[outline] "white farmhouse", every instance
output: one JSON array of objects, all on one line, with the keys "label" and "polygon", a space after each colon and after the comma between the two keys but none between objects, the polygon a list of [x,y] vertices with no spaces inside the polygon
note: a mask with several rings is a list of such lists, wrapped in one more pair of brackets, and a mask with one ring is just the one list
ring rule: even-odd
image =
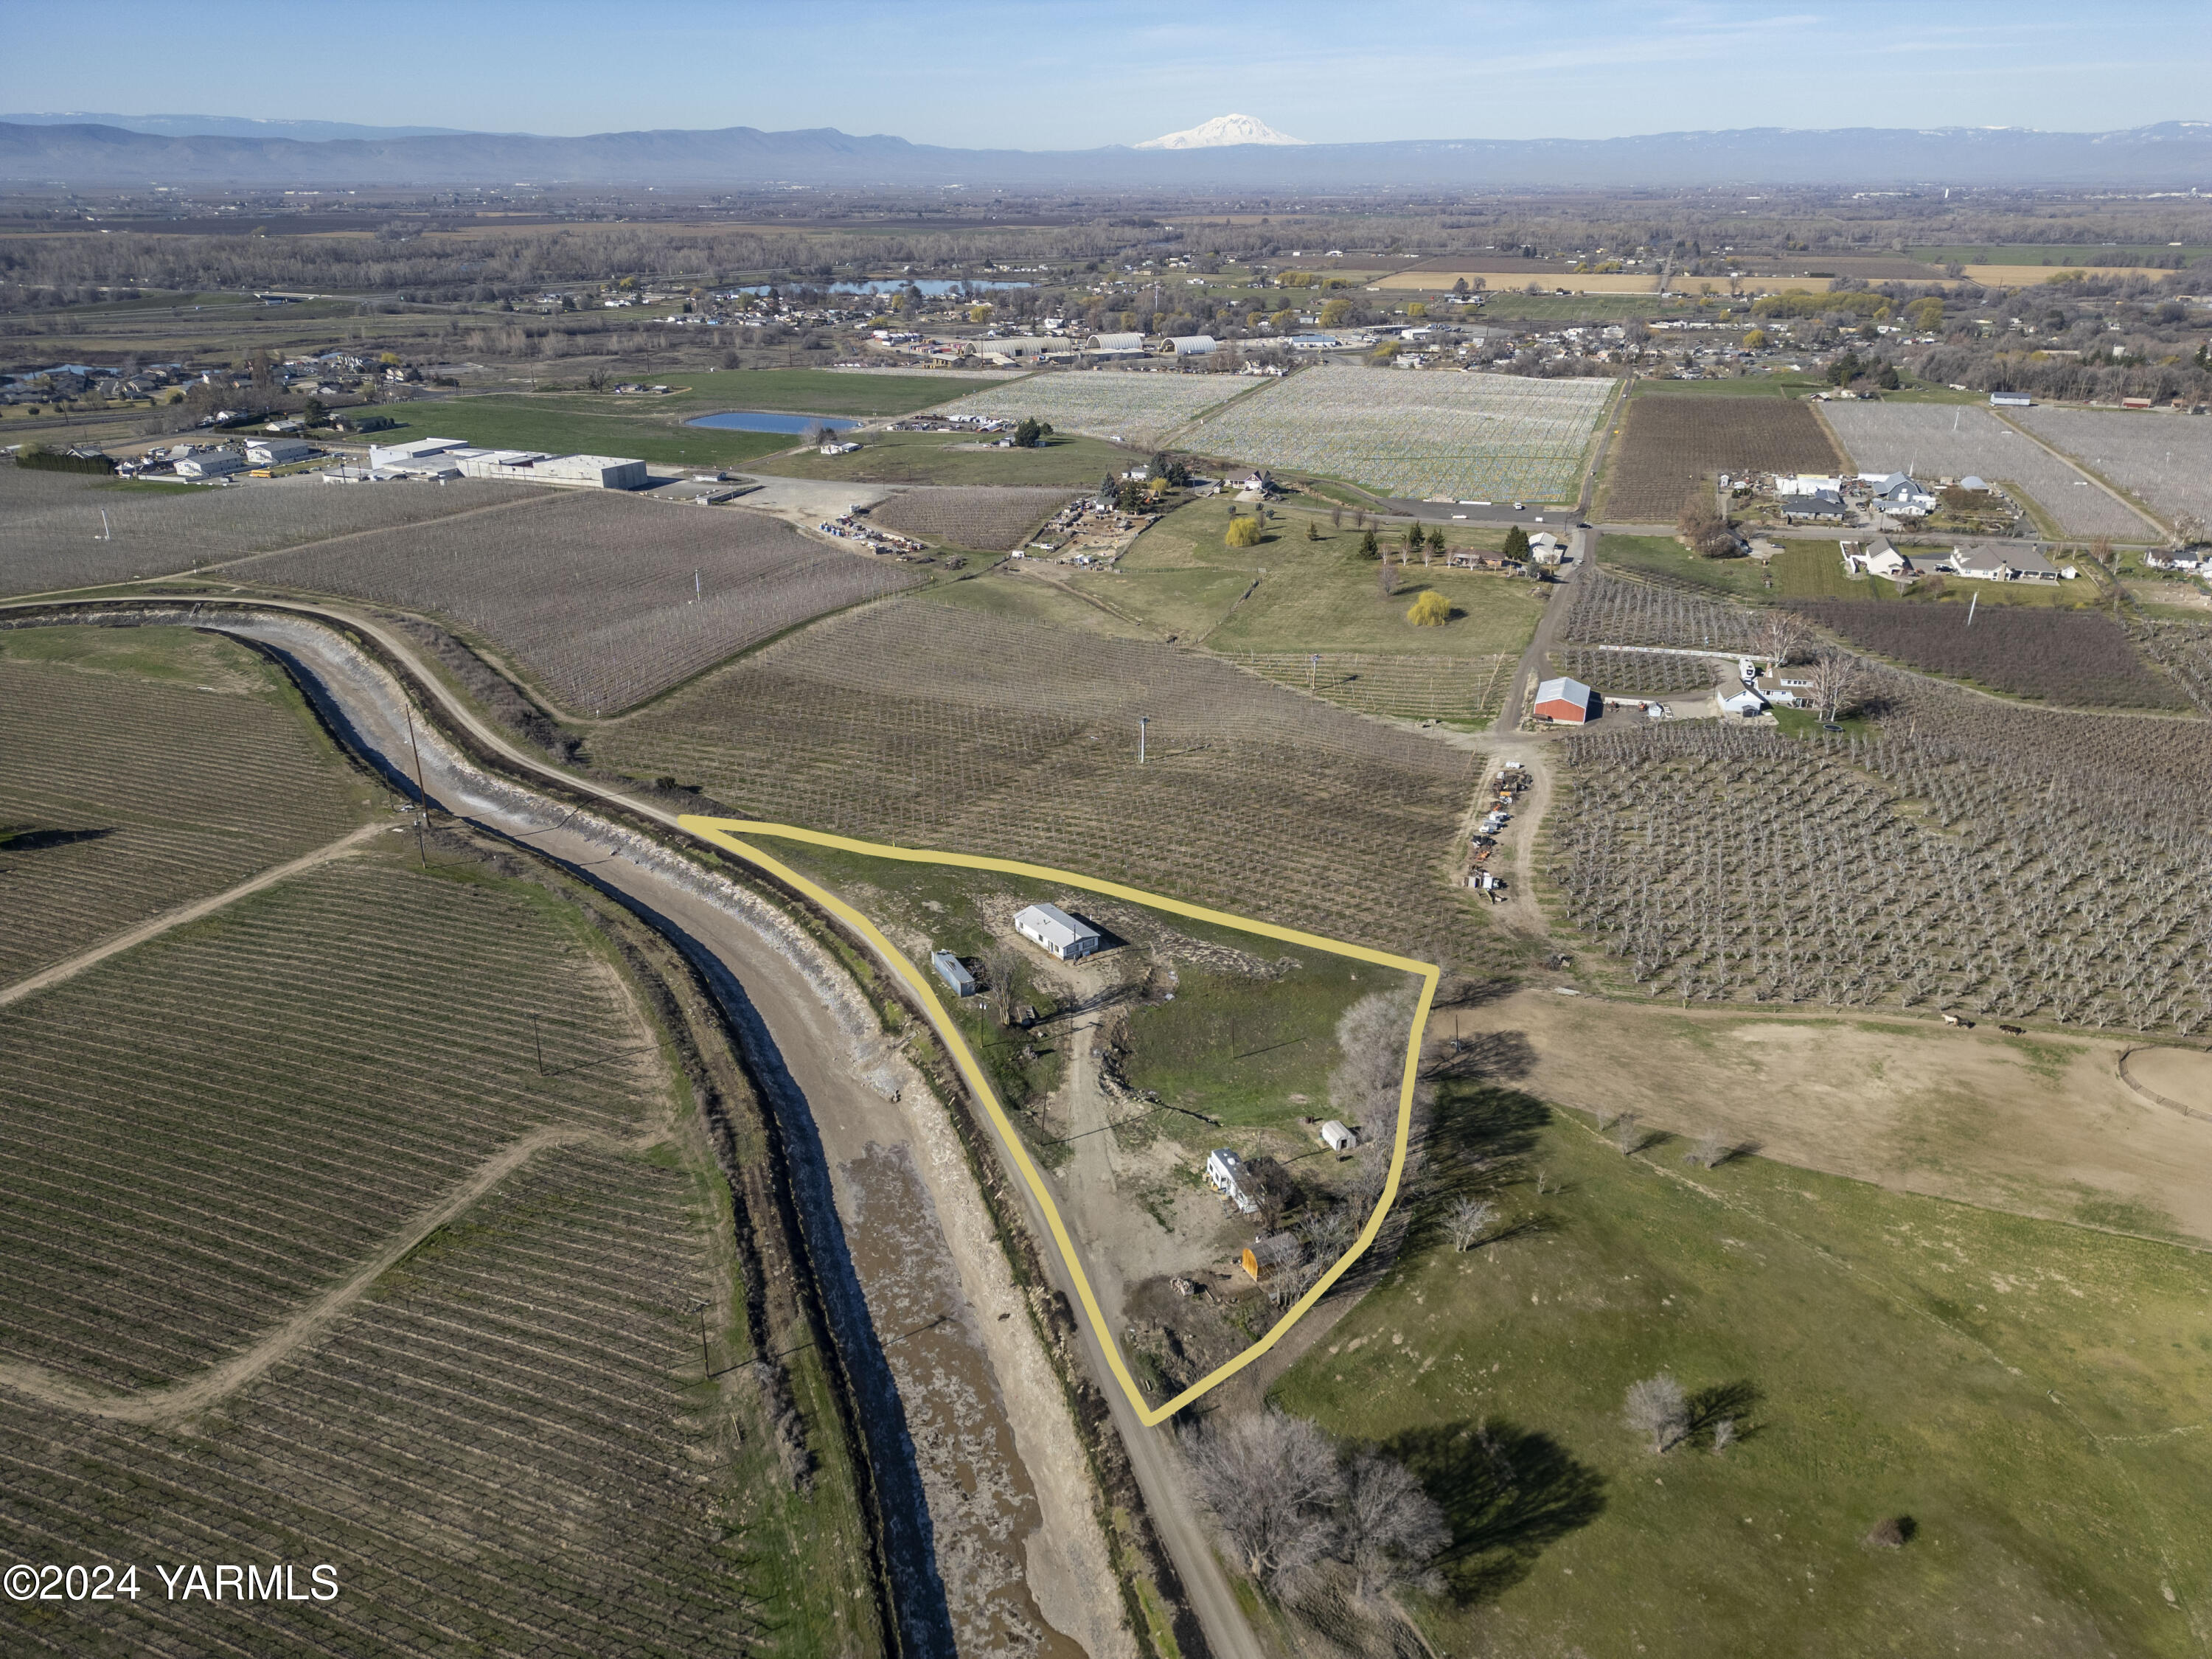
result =
[{"label": "white farmhouse", "polygon": [[1060,960],[1072,962],[1100,950],[1102,940],[1097,932],[1054,904],[1040,902],[1026,908],[1016,915],[1013,924],[1019,933]]}]

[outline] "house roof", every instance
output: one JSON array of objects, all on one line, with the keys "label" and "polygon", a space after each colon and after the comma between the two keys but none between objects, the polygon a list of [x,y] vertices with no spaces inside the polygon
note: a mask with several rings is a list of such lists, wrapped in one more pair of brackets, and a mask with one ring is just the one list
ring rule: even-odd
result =
[{"label": "house roof", "polygon": [[1042,902],[1025,908],[1014,918],[1018,927],[1061,948],[1084,939],[1096,940],[1100,937],[1096,930],[1079,921],[1054,904]]}]

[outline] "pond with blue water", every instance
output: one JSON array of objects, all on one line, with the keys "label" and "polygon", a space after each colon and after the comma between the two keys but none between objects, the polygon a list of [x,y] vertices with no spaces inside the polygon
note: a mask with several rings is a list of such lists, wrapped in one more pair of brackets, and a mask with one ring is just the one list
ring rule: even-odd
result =
[{"label": "pond with blue water", "polygon": [[816,426],[833,431],[850,430],[861,423],[858,421],[846,418],[774,412],[738,410],[727,411],[696,417],[684,422],[692,427],[781,434],[801,434]]}]

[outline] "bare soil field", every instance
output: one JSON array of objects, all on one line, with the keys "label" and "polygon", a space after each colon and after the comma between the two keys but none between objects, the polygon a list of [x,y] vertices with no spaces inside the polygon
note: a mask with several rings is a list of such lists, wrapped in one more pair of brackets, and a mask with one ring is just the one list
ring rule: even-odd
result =
[{"label": "bare soil field", "polygon": [[2129,1067],[2166,1075],[2149,1057],[2177,1054],[2176,1068],[2204,1057],[2182,1049],[2144,1048],[2121,1036],[2083,1033],[2008,1037],[1987,1023],[1963,1031],[1925,1019],[1883,1019],[1808,1009],[1753,1012],[1565,996],[1540,984],[1479,1009],[1439,1017],[1439,1030],[1511,1041],[1526,1060],[1513,1085],[1564,1107],[1632,1113],[1687,1144],[1708,1131],[1757,1146],[1766,1158],[1983,1206],[2212,1242],[2212,1194],[2197,1176],[2212,1151],[2212,1122],[2159,1108],[2130,1091],[2118,1074],[2118,1056],[2134,1048]]},{"label": "bare soil field", "polygon": [[1977,475],[1991,483],[2011,485],[2033,500],[2068,536],[2142,541],[2151,537],[2150,526],[2083,476],[1984,408],[1954,405],[1853,402],[1826,405],[1827,419],[1850,452],[1852,465],[1862,471],[1908,470],[1922,478]]},{"label": "bare soil field", "polygon": [[1042,521],[1073,498],[1073,492],[1066,489],[953,486],[902,489],[872,510],[869,520],[904,534],[963,548],[1001,553],[1023,545]]},{"label": "bare soil field", "polygon": [[183,572],[246,555],[517,503],[514,489],[497,483],[465,479],[441,488],[414,483],[337,488],[313,477],[215,487],[117,483],[87,476],[43,472],[0,462],[0,518],[8,526],[0,541],[0,592],[17,594],[88,586]]},{"label": "bare soil field", "polygon": [[444,528],[433,526],[263,558],[237,568],[239,579],[271,586],[350,596],[447,617],[509,652],[566,707],[596,716],[634,705],[752,644],[820,613],[915,585],[920,579],[895,565],[805,538],[780,520],[738,509],[686,507],[595,492],[546,493],[509,511]]},{"label": "bare soil field", "polygon": [[1719,472],[1785,471],[1832,472],[1844,464],[1808,404],[1766,398],[1651,396],[1627,402],[1600,515],[1612,521],[1631,523],[1672,523],[1689,493]]},{"label": "bare soil field", "polygon": [[[257,657],[228,641],[179,629],[0,630],[0,869],[5,869],[10,922],[0,933],[0,986],[17,980],[175,906],[211,895],[347,834],[386,793],[337,758],[289,684]],[[196,763],[179,767],[178,755],[189,750]]]},{"label": "bare soil field", "polygon": [[[769,647],[594,737],[593,758],[641,777],[673,775],[738,816],[756,817],[915,847],[953,847],[1067,867],[1361,942],[1480,951],[1489,930],[1443,879],[1475,769],[1471,754],[1291,694],[1223,663],[1164,646],[943,605],[904,601],[830,620]],[[1145,764],[1138,764],[1139,719],[1149,719]]]}]

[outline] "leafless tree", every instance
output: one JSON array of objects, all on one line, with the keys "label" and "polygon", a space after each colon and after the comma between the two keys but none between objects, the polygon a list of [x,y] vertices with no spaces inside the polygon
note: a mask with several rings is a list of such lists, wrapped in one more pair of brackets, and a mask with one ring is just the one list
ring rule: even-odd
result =
[{"label": "leafless tree", "polygon": [[1765,611],[1754,632],[1757,653],[1770,659],[1777,668],[1788,665],[1808,648],[1814,637],[1808,623],[1794,611],[1778,609]]},{"label": "leafless tree", "polygon": [[1721,1418],[1713,1424],[1711,1449],[1716,1455],[1724,1452],[1738,1437],[1735,1419],[1732,1418]]},{"label": "leafless tree", "polygon": [[1689,1425],[1689,1411],[1683,1389],[1671,1375],[1664,1373],[1632,1383],[1626,1391],[1623,1414],[1630,1427],[1650,1438],[1653,1454],[1662,1454],[1686,1437]]},{"label": "leafless tree", "polygon": [[1450,1542],[1450,1530],[1442,1509],[1401,1464],[1376,1452],[1358,1455],[1350,1468],[1343,1526],[1346,1553],[1354,1571],[1354,1594],[1363,1603],[1377,1604],[1401,1583],[1436,1589],[1438,1577],[1431,1564]]},{"label": "leafless tree", "polygon": [[1828,724],[1855,710],[1864,699],[1871,684],[1862,659],[1845,653],[1826,650],[1814,657],[1807,675],[1813,700],[1822,720]]},{"label": "leafless tree", "polygon": [[1248,1572],[1279,1593],[1292,1589],[1336,1547],[1339,1534],[1335,1512],[1344,1499],[1346,1482],[1334,1449],[1313,1423],[1271,1409],[1256,1415],[1186,1429],[1182,1443],[1201,1498],[1218,1517],[1225,1537]]},{"label": "leafless tree", "polygon": [[1410,1003],[1404,994],[1378,992],[1360,998],[1340,1017],[1336,1035],[1343,1059],[1330,1078],[1330,1098],[1339,1117],[1360,1127],[1362,1142],[1386,1150],[1395,1139],[1399,1099],[1401,1091],[1411,1015]]},{"label": "leafless tree", "polygon": [[987,993],[993,1010],[1001,1025],[1012,1025],[1024,975],[1024,965],[1018,951],[1004,943],[994,943],[983,951],[981,959],[988,978]]},{"label": "leafless tree", "polygon": [[1683,1155],[1685,1162],[1692,1163],[1707,1170],[1714,1169],[1727,1159],[1731,1148],[1717,1132],[1709,1130],[1698,1137],[1692,1148]]},{"label": "leafless tree", "polygon": [[1678,518],[1678,532],[1693,551],[1708,557],[1722,556],[1736,551],[1736,539],[1717,501],[1711,486],[1701,482],[1686,497]]},{"label": "leafless tree", "polygon": [[1382,596],[1387,599],[1394,595],[1399,585],[1399,570],[1386,550],[1378,570],[1378,581]]},{"label": "leafless tree", "polygon": [[2201,544],[2208,539],[2207,522],[2203,517],[2192,512],[2183,512],[2177,514],[2174,520],[2175,539],[2179,546],[2188,547]]},{"label": "leafless tree", "polygon": [[1622,1114],[1613,1124],[1611,1133],[1613,1142],[1624,1156],[1631,1156],[1644,1145],[1644,1136],[1637,1114],[1631,1112]]},{"label": "leafless tree", "polygon": [[1445,1218],[1445,1225],[1455,1252],[1463,1253],[1472,1249],[1492,1227],[1498,1210],[1494,1203],[1463,1197],[1455,1202]]}]

